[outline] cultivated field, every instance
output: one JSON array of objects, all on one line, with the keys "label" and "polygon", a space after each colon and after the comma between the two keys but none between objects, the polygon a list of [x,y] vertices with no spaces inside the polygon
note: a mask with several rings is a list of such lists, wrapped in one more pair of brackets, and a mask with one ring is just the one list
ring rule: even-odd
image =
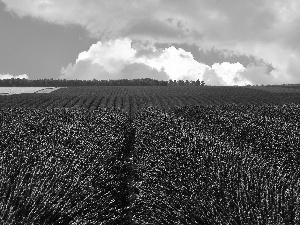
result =
[{"label": "cultivated field", "polygon": [[230,104],[245,105],[249,104],[254,105],[282,104],[293,103],[300,103],[300,93],[275,93],[266,87],[261,90],[251,87],[212,87],[208,86],[200,87],[171,87],[167,86],[161,87],[157,86],[151,87],[121,87],[105,86],[103,87],[72,87],[59,89],[47,94],[38,93],[4,96],[0,96],[0,108],[7,107],[51,108],[70,108],[72,107],[83,108],[91,110],[103,108],[118,108],[130,113],[132,115],[144,107],[152,106],[161,109],[167,110],[173,107],[179,107],[189,105],[219,105]]},{"label": "cultivated field", "polygon": [[249,87],[74,87],[59,89],[47,94],[39,93],[0,96],[0,150],[1,179],[0,194],[0,224],[7,224],[192,224],[300,224],[300,93],[274,90]]}]

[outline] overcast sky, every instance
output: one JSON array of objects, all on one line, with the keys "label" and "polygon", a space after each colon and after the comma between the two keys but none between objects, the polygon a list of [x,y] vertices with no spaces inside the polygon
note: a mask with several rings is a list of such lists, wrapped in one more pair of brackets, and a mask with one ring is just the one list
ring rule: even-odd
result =
[{"label": "overcast sky", "polygon": [[15,77],[34,79],[46,78],[75,79],[128,79],[149,77],[160,80],[178,79],[189,80],[204,80],[206,84],[219,85],[269,84],[300,83],[300,0],[294,0],[0,0],[0,79]]}]

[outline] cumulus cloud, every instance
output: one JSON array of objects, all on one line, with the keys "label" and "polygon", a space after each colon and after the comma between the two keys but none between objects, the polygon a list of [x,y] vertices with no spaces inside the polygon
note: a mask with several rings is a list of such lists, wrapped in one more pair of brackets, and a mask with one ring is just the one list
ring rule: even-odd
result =
[{"label": "cumulus cloud", "polygon": [[204,74],[203,77],[204,80],[207,85],[227,86],[234,85],[241,85],[241,86],[249,84],[253,84],[253,83],[244,73],[248,70],[243,65],[239,63],[234,63],[224,62],[222,63],[217,63],[213,64],[211,68],[207,69]]},{"label": "cumulus cloud", "polygon": [[150,41],[145,43],[139,42],[133,43],[130,39],[116,39],[115,41],[99,42],[91,46],[90,49],[79,54],[75,64],[70,64],[61,70],[61,78],[66,79],[96,79],[100,80],[117,79],[126,79],[149,78],[160,80],[205,80],[207,84],[214,85],[242,85],[254,83],[248,77],[247,69],[241,63],[231,63],[227,62],[221,63],[216,63],[211,66],[196,61],[191,53],[179,48],[178,49],[173,46],[163,49],[156,48]]},{"label": "cumulus cloud", "polygon": [[62,68],[61,73],[62,74],[61,78],[72,79],[120,79],[145,78],[147,77],[160,80],[181,79],[184,77],[195,78],[200,79],[201,71],[205,65],[195,61],[190,53],[186,52],[182,49],[177,49],[173,47],[158,50],[153,45],[149,44],[136,43],[134,49],[132,46],[132,41],[127,38],[104,42],[99,41],[99,42],[91,46],[90,49],[79,54],[75,64],[69,64],[66,68]]},{"label": "cumulus cloud", "polygon": [[[6,10],[15,13],[21,17],[30,16],[52,23],[64,25],[75,24],[82,26],[89,32],[91,36],[99,38],[103,41],[107,38],[112,40],[128,37],[135,40],[174,43],[196,43],[204,48],[227,49],[246,55],[252,55],[265,61],[276,69],[261,78],[261,82],[268,78],[266,82],[300,82],[298,74],[300,67],[300,51],[300,2],[296,0],[250,0],[241,0],[237,1],[227,0],[220,1],[216,0],[190,0],[186,1],[174,0],[128,0],[124,1],[116,0],[7,0],[0,0],[6,4]],[[248,77],[254,71],[265,72],[262,65],[250,66],[247,70],[238,73]],[[153,59],[149,59],[146,64],[158,71],[162,68]],[[126,61],[116,69],[120,71],[130,62]],[[170,75],[172,69],[165,67],[165,72]],[[169,49],[164,52],[165,55],[175,50]],[[207,67],[201,65],[203,71],[209,71]],[[169,61],[177,62],[177,59],[170,57]],[[105,70],[109,72],[109,66],[106,65]],[[236,77],[241,83],[243,78]],[[115,65],[112,61],[111,68]],[[257,81],[257,77],[251,80]]]},{"label": "cumulus cloud", "polygon": [[233,64],[226,62],[220,64],[218,63],[214,63],[216,64],[212,65],[212,69],[216,74],[218,77],[222,79],[222,83],[228,85],[245,85],[248,81],[245,77],[241,76],[241,72],[244,72],[246,69],[242,64],[238,63],[233,63]]},{"label": "cumulus cloud", "polygon": [[208,66],[195,60],[194,59],[192,54],[180,48],[178,49],[172,46],[171,47],[164,49],[162,53],[158,56],[149,58],[147,57],[142,57],[137,59],[137,62],[144,63],[155,69],[160,70],[164,69],[165,72],[169,75],[172,80],[193,80],[202,79],[202,76],[205,70]]},{"label": "cumulus cloud", "polygon": [[0,74],[0,80],[7,79],[13,79],[11,78],[18,79],[29,79],[27,74],[18,75],[4,74]]}]

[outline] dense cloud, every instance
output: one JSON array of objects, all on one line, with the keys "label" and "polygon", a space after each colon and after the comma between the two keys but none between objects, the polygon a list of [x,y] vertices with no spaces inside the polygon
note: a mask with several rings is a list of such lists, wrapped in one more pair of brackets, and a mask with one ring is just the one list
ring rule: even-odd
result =
[{"label": "dense cloud", "polygon": [[[120,79],[149,78],[161,80],[169,80],[173,74],[169,64],[168,66],[168,61],[172,60],[169,54],[168,49],[164,50],[158,50],[149,44],[145,45],[137,43],[135,44],[135,48],[132,47],[132,41],[127,38],[124,39],[118,39],[114,41],[102,42],[100,41],[90,47],[90,49],[79,54],[75,64],[69,64],[66,68],[62,68],[61,72],[62,74],[61,78],[72,79],[97,79],[101,80],[108,79]],[[186,65],[179,65],[182,68]],[[192,57],[190,60],[193,61]]]},{"label": "dense cloud", "polygon": [[[218,80],[222,80],[222,85],[244,85],[250,82],[240,74],[246,70],[242,64],[238,63],[231,64],[227,62],[221,63],[223,64],[215,63],[212,67],[212,69],[220,79]],[[207,78],[209,82],[209,77],[207,77]]]},{"label": "dense cloud", "polygon": [[178,49],[172,46],[164,49],[156,48],[151,42],[144,43],[138,42],[133,44],[129,38],[124,39],[118,39],[114,41],[103,42],[99,41],[98,43],[91,46],[90,49],[79,54],[75,64],[69,64],[66,68],[62,68],[61,74],[61,78],[66,79],[99,79],[97,80],[149,78],[160,80],[191,80],[204,79],[208,85],[243,85],[252,83],[247,77],[246,69],[241,63],[216,63],[211,66],[196,61],[191,53],[180,48]]},{"label": "dense cloud", "polygon": [[[105,41],[106,39],[115,40],[127,37],[133,40],[148,41],[161,43],[196,44],[203,49],[227,49],[242,55],[250,55],[264,60],[267,64],[274,66],[274,70],[265,69],[263,65],[250,64],[245,66],[246,70],[238,72],[240,76],[245,75],[248,81],[260,83],[299,82],[300,58],[300,2],[296,0],[250,0],[209,0],[189,0],[185,1],[177,0],[147,0],[143,1],[137,0],[42,0],[0,0],[6,4],[6,10],[13,12],[21,17],[30,16],[52,23],[64,25],[69,24],[77,24],[85,28],[93,36]],[[161,66],[154,67],[154,61],[148,60],[148,65],[160,72]],[[236,82],[243,82],[245,77],[235,77]],[[117,69],[122,70],[124,65],[134,63],[126,61]],[[172,77],[171,72],[165,67],[166,73]],[[255,76],[254,71],[258,72],[263,76]],[[173,52],[172,47],[165,52]],[[210,71],[204,65],[203,70]],[[230,79],[236,75],[230,74]],[[212,77],[219,77],[213,73]],[[106,64],[105,71],[109,70]],[[250,78],[251,73],[254,77]]]},{"label": "dense cloud", "polygon": [[3,74],[0,74],[0,80],[7,79],[13,79],[11,78],[18,79],[28,79],[28,75],[24,74],[20,75]]}]

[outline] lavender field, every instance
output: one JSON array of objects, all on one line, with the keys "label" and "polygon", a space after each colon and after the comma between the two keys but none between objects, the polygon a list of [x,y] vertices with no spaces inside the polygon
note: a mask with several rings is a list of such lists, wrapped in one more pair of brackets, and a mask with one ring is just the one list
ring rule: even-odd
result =
[{"label": "lavender field", "polygon": [[[300,150],[300,107],[295,93],[288,93],[280,96],[273,92],[245,88],[209,87],[205,89],[120,87],[90,88],[82,87],[60,89],[48,94],[27,94],[2,96],[0,115],[1,127],[0,132],[1,198],[0,207],[1,223],[7,224],[219,224],[299,224]],[[288,98],[290,102],[283,103]]]}]

